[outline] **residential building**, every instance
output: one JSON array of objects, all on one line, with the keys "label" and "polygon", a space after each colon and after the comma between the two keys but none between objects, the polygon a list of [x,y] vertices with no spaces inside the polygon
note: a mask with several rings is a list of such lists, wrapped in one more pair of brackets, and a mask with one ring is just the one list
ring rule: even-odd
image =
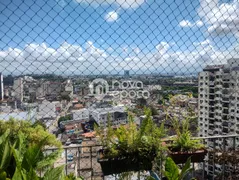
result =
[{"label": "residential building", "polygon": [[23,78],[17,78],[16,80],[15,78],[13,85],[13,89],[14,95],[13,95],[17,101],[18,101],[22,102],[23,100],[23,86],[24,88],[23,83]]},{"label": "residential building", "polygon": [[0,120],[4,120],[6,121],[10,119],[11,118],[13,118],[19,120],[29,120],[34,123],[37,119],[36,114],[36,109],[30,109],[32,110],[24,111],[16,111],[12,112],[0,113]]},{"label": "residential building", "polygon": [[84,121],[88,121],[89,119],[89,110],[84,108],[84,109],[77,110],[73,110],[72,112],[73,116],[73,120],[75,121],[78,120],[82,121],[80,120]]},{"label": "residential building", "polygon": [[[228,64],[222,65],[213,65],[207,66],[202,70],[204,71],[199,73],[199,98],[198,96],[199,104],[198,102],[199,109],[198,113],[199,119],[199,136],[203,137],[221,135],[239,134],[239,70],[239,59],[229,59]],[[227,146],[223,146],[223,139],[219,139],[215,141],[209,140],[207,144],[209,148],[220,149],[228,149],[233,148],[233,146],[239,142],[237,137],[234,145],[233,140],[227,140],[226,145]],[[215,171],[222,172],[222,167],[217,164]],[[212,165],[208,164],[208,170],[212,175]]]},{"label": "residential building", "polygon": [[106,126],[108,121],[108,117],[110,120],[112,125],[115,126],[122,124],[126,124],[127,122],[127,114],[125,110],[124,106],[97,106],[99,107],[89,108],[90,114],[90,118],[93,118],[97,124],[101,125]]},{"label": "residential building", "polygon": [[47,101],[48,100],[44,100],[40,105],[39,103],[38,112],[38,117],[39,119],[43,119],[56,118],[56,103]]},{"label": "residential building", "polygon": [[86,86],[86,84],[82,84],[80,85],[74,85],[74,94],[76,94],[80,96],[81,97],[83,97],[89,94],[90,92],[88,83]]}]

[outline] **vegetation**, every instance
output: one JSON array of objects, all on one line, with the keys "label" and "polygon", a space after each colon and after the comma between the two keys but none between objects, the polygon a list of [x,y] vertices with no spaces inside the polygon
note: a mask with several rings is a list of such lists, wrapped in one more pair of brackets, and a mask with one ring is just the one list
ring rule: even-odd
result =
[{"label": "vegetation", "polygon": [[70,114],[66,114],[68,115],[63,116],[58,119],[58,127],[59,127],[61,122],[71,120],[72,119],[72,115]]},{"label": "vegetation", "polygon": [[23,120],[16,120],[12,118],[10,120],[6,121],[0,120],[0,135],[2,135],[9,129],[11,130],[9,136],[10,141],[13,143],[18,138],[18,134],[21,133],[25,135],[26,137],[26,143],[30,145],[33,144],[38,144],[44,140],[45,138],[44,145],[47,146],[55,146],[53,147],[61,148],[61,142],[57,141],[56,137],[52,134],[48,133],[50,132],[45,131],[44,127],[36,123],[34,125],[32,122]]},{"label": "vegetation", "polygon": [[154,106],[150,106],[151,112],[153,116],[155,115],[159,115],[159,112],[158,111]]},{"label": "vegetation", "polygon": [[168,180],[179,180],[190,179],[186,177],[188,176],[186,175],[190,175],[189,174],[192,170],[192,168],[190,168],[191,159],[189,157],[188,159],[184,166],[180,170],[179,168],[169,156],[166,160],[165,165],[165,169],[164,174],[167,179]]},{"label": "vegetation", "polygon": [[162,86],[162,90],[165,91],[171,91],[171,93],[175,91],[179,91],[183,93],[191,92],[193,96],[194,97],[198,97],[198,87],[194,86],[189,86],[183,85],[185,86]]},{"label": "vegetation", "polygon": [[162,147],[160,139],[165,135],[165,132],[163,124],[159,128],[154,124],[151,115],[152,115],[150,109],[145,109],[144,111],[146,116],[142,123],[141,127],[138,129],[134,121],[132,114],[129,113],[129,122],[127,126],[121,126],[115,130],[111,127],[111,123],[108,117],[108,125],[106,130],[103,129],[103,127],[96,127],[96,130],[104,149],[104,158],[124,157],[139,158],[137,157],[145,158],[150,157],[154,157],[158,156]]},{"label": "vegetation", "polygon": [[180,126],[180,124],[178,120],[175,120],[173,124],[174,128],[176,132],[176,136],[173,138],[173,142],[170,146],[170,150],[175,151],[180,151],[184,152],[189,151],[194,151],[199,149],[203,149],[204,147],[204,145],[197,139],[193,139],[192,136],[191,132],[189,130],[189,122],[190,118],[188,117],[187,117],[183,120],[182,121],[182,126]]},{"label": "vegetation", "polygon": [[26,75],[29,76],[33,77],[33,78],[38,80],[39,79],[45,79],[51,81],[59,81],[63,82],[65,79],[65,78],[59,75],[51,74],[30,74]]},{"label": "vegetation", "polygon": [[[38,143],[34,143],[28,144],[27,136],[20,132],[14,140],[14,141],[10,140],[11,136],[10,129],[7,129],[4,134],[0,138],[0,150],[1,148],[0,155],[0,176],[1,180],[5,180],[9,179],[16,180],[27,180],[50,179],[54,180],[63,179],[63,173],[64,167],[62,166],[55,168],[51,168],[57,156],[54,152],[49,155],[43,154],[44,145],[47,141],[47,137]],[[39,177],[39,172],[44,169],[44,173],[45,172],[43,177]]]},{"label": "vegetation", "polygon": [[64,166],[61,166],[53,168],[54,163],[59,157],[61,151],[49,152],[45,153],[47,145],[52,145],[60,147],[61,143],[56,140],[54,136],[43,130],[41,126],[37,125],[33,127],[30,122],[24,121],[19,121],[11,119],[12,120],[4,122],[2,121],[0,122],[1,124],[0,128],[1,132],[0,139],[0,180],[49,180],[47,179],[56,180],[74,180],[78,179],[72,175],[64,176]]}]

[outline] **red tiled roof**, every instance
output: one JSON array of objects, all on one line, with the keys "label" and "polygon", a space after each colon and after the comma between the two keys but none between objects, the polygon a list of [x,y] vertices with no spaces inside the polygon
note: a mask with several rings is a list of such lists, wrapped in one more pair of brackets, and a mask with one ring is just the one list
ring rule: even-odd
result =
[{"label": "red tiled roof", "polygon": [[82,136],[86,137],[87,138],[95,137],[96,133],[95,131],[91,132],[90,132],[82,134]]}]

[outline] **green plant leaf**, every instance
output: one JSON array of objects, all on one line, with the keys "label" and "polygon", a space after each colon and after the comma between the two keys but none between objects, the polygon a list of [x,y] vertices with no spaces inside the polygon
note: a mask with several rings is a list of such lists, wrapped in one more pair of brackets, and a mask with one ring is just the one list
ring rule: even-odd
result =
[{"label": "green plant leaf", "polygon": [[7,176],[7,173],[5,171],[1,170],[0,171],[0,180],[6,180]]},{"label": "green plant leaf", "polygon": [[4,139],[6,140],[2,142],[0,146],[0,169],[6,169],[8,166],[10,162],[11,158],[11,150],[10,145],[8,139]]},{"label": "green plant leaf", "polygon": [[64,166],[58,166],[60,167],[53,168],[48,170],[44,175],[43,180],[62,180],[64,176],[63,175]]},{"label": "green plant leaf", "polygon": [[46,137],[45,139],[44,139],[38,144],[33,144],[32,146],[28,147],[27,151],[25,152],[24,157],[22,163],[22,167],[28,171],[30,167],[35,168],[37,168],[38,162],[39,164],[42,160],[46,160],[44,159],[44,155],[42,151],[42,150],[47,139]]},{"label": "green plant leaf", "polygon": [[23,175],[21,171],[17,166],[14,174],[12,178],[12,180],[28,180],[25,178],[27,177]]},{"label": "green plant leaf", "polygon": [[178,167],[170,157],[167,157],[165,164],[165,173],[164,171],[165,176],[169,179],[167,180],[178,180],[179,175],[179,171]]},{"label": "green plant leaf", "polygon": [[27,180],[38,180],[39,179],[37,175],[35,170],[31,167],[29,171],[27,171],[27,176],[26,174]]},{"label": "green plant leaf", "polygon": [[181,173],[180,174],[180,178],[178,179],[183,180],[186,175],[193,170],[191,169],[193,168],[190,168],[191,161],[191,157],[189,157],[186,162],[183,168],[182,169]]},{"label": "green plant leaf", "polygon": [[0,136],[0,144],[1,144],[6,140],[10,133],[10,129],[7,129],[4,134]]}]

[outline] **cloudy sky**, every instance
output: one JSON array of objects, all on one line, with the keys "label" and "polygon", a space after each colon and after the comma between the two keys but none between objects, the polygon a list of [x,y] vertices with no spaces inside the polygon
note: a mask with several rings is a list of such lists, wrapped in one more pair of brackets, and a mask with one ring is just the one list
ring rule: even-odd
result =
[{"label": "cloudy sky", "polygon": [[130,70],[130,74],[141,73],[169,73],[186,74],[195,73],[208,64],[218,64],[225,63],[227,58],[238,57],[239,48],[238,44],[239,30],[239,1],[195,0],[100,0],[44,0],[34,2],[30,0],[22,2],[18,0],[6,0],[0,2],[0,71],[5,74],[52,73],[69,75],[82,74],[122,74],[124,70]]}]

